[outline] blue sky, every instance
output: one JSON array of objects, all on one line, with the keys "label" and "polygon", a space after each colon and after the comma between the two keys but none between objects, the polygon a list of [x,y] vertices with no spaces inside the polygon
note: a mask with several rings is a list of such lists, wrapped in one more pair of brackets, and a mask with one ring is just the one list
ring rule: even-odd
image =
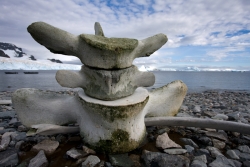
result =
[{"label": "blue sky", "polygon": [[130,38],[143,39],[158,33],[163,33],[167,35],[169,40],[162,48],[149,57],[136,59],[133,63],[139,66],[143,65],[150,66],[154,68],[169,68],[193,66],[203,68],[221,68],[244,69],[250,70],[250,0],[184,0],[122,0],[111,0],[107,1],[99,0],[94,0],[90,1],[84,0],[34,0],[30,1],[22,0],[1,0],[0,11],[0,42],[9,42],[25,49],[27,53],[31,54],[40,59],[55,58],[59,59],[67,63],[81,63],[76,57],[51,54],[47,49],[35,42],[26,30],[27,26],[36,21],[43,21],[74,34],[78,35],[82,33],[94,34],[94,24],[97,20],[101,24],[106,37],[126,37]]}]

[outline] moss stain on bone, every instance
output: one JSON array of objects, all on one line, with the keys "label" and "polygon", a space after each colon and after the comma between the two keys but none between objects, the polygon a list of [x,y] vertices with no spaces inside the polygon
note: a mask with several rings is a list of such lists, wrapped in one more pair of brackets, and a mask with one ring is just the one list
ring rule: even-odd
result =
[{"label": "moss stain on bone", "polygon": [[139,140],[140,141],[137,141],[130,139],[129,133],[126,131],[120,129],[116,129],[112,134],[110,140],[101,140],[93,146],[89,146],[94,149],[98,152],[115,153],[129,152],[130,151],[138,147],[143,140],[145,136],[145,131],[141,134],[143,134]]},{"label": "moss stain on bone", "polygon": [[121,38],[107,38],[102,36],[98,36],[89,34],[81,34],[80,37],[88,44],[96,48],[103,50],[109,50],[117,53],[121,53],[125,50],[131,50],[131,51],[138,45],[138,41],[137,39]]}]

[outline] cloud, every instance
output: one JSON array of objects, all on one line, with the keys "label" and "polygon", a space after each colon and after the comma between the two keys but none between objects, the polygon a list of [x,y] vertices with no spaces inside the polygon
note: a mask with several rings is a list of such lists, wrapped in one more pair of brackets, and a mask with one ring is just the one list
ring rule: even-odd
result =
[{"label": "cloud", "polygon": [[[42,46],[36,43],[28,33],[26,29],[29,24],[38,21],[43,21],[77,35],[83,33],[94,34],[94,23],[97,21],[101,23],[104,33],[108,37],[126,37],[130,38],[143,39],[158,33],[165,33],[168,37],[168,43],[161,48],[159,57],[155,54],[147,59],[142,59],[148,63],[158,63],[166,61],[173,63],[176,56],[176,50],[170,55],[166,56],[168,53],[168,49],[181,48],[187,46],[207,46],[206,54],[199,56],[207,59],[212,58],[218,62],[236,54],[236,51],[230,50],[230,48],[241,48],[240,52],[245,52],[249,53],[250,33],[250,2],[246,0],[237,1],[233,0],[200,1],[194,0],[181,0],[177,1],[157,0],[126,0],[122,1],[118,0],[95,0],[91,1],[83,0],[41,0],[24,1],[2,0],[0,7],[1,12],[0,19],[0,36],[2,42],[9,42],[26,49],[29,53],[45,59],[49,57],[53,57],[70,61],[76,61],[71,57],[60,55],[54,55]],[[183,60],[186,55],[183,53]]]}]

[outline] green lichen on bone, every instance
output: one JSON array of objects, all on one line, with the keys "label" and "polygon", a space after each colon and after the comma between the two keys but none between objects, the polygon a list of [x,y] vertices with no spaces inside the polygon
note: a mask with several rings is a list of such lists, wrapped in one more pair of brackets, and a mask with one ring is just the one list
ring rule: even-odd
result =
[{"label": "green lichen on bone", "polygon": [[142,134],[141,138],[137,141],[130,139],[130,136],[128,132],[120,129],[116,129],[112,134],[110,139],[108,140],[101,140],[97,143],[94,145],[90,145],[90,147],[94,149],[98,152],[103,152],[116,154],[117,153],[121,153],[128,152],[132,150],[137,148],[145,138],[145,129],[144,132]]},{"label": "green lichen on bone", "polygon": [[107,38],[103,36],[100,36],[88,34],[81,34],[80,37],[88,44],[94,47],[99,49],[106,50],[114,51],[118,53],[120,53],[124,51],[125,50],[132,50],[138,45],[138,41],[137,39],[121,38]]}]

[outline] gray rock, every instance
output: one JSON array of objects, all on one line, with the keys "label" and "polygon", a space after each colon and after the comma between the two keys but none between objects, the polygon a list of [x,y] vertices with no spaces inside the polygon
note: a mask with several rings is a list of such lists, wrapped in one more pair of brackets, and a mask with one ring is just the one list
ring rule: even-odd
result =
[{"label": "gray rock", "polygon": [[206,136],[203,136],[198,139],[202,144],[209,146],[211,146],[212,143],[210,138]]},{"label": "gray rock", "polygon": [[15,132],[11,134],[12,141],[13,140],[17,141],[24,140],[26,137],[26,132]]},{"label": "gray rock", "polygon": [[200,113],[201,112],[201,108],[200,105],[195,105],[193,109],[194,111],[192,112],[196,113]]},{"label": "gray rock", "polygon": [[72,148],[65,153],[72,158],[77,159],[82,158],[88,155],[88,153],[87,153],[82,150],[76,149],[77,148]]},{"label": "gray rock", "polygon": [[190,115],[191,114],[185,113],[179,113],[175,116],[178,117],[194,117]]},{"label": "gray rock", "polygon": [[210,152],[211,156],[215,158],[218,156],[223,156],[223,155],[217,148],[208,146],[207,148]]},{"label": "gray rock", "polygon": [[192,161],[192,162],[190,166],[191,167],[207,167],[206,163],[202,162],[204,161],[199,160],[196,160]]},{"label": "gray rock", "polygon": [[0,133],[1,135],[7,132],[15,132],[17,130],[14,128],[5,128],[7,129],[0,130]]},{"label": "gray rock", "polygon": [[170,167],[174,166],[177,167],[181,167],[185,166],[188,167],[190,162],[189,159],[184,156],[180,155],[171,155],[163,153],[155,152],[144,151],[142,155],[142,159],[145,166],[149,167],[150,166],[165,167],[169,166]]},{"label": "gray rock", "polygon": [[130,167],[133,165],[133,161],[129,158],[128,154],[118,154],[114,155],[109,155],[109,159],[112,165],[115,166]]},{"label": "gray rock", "polygon": [[226,135],[225,137],[225,134],[217,132],[206,132],[205,134],[210,137],[212,137],[222,140],[227,141],[228,139]]},{"label": "gray rock", "polygon": [[185,148],[189,154],[190,153],[193,151],[194,151],[194,147],[193,147],[189,145],[185,145]]},{"label": "gray rock", "polygon": [[217,160],[214,160],[211,164],[210,162],[209,167],[236,167],[233,162],[233,161],[230,160],[223,156],[217,156],[216,159]]},{"label": "gray rock", "polygon": [[9,125],[12,125],[17,123],[18,122],[17,118],[13,118],[9,121]]},{"label": "gray rock", "polygon": [[157,130],[157,133],[158,135],[162,135],[164,133],[169,133],[170,129],[167,127],[165,128],[164,128]]},{"label": "gray rock", "polygon": [[54,153],[54,152],[57,148],[59,146],[59,142],[57,141],[48,140],[46,139],[32,147],[32,151],[39,152],[40,150],[44,150],[45,154],[49,155],[53,153]]},{"label": "gray rock", "polygon": [[215,119],[222,120],[227,120],[228,118],[228,116],[224,114],[217,114],[213,117],[211,118]]},{"label": "gray rock", "polygon": [[228,150],[226,153],[227,156],[231,159],[236,159],[236,160],[240,159],[238,155],[236,154],[234,150]]},{"label": "gray rock", "polygon": [[213,145],[215,147],[219,149],[223,149],[225,147],[226,143],[217,139],[212,139]]},{"label": "gray rock", "polygon": [[245,153],[249,153],[250,155],[250,148],[246,145],[240,145],[242,146],[238,146],[237,149],[242,152]]},{"label": "gray rock", "polygon": [[156,147],[163,149],[170,148],[181,148],[181,146],[177,144],[169,138],[169,137],[167,133],[163,133],[163,134],[158,136],[156,140]]},{"label": "gray rock", "polygon": [[187,111],[188,110],[188,106],[182,105],[180,108],[181,111]]},{"label": "gray rock", "polygon": [[250,167],[250,161],[244,161],[243,163],[243,167]]},{"label": "gray rock", "polygon": [[230,160],[233,162],[236,167],[242,167],[242,163],[236,160],[232,160],[234,159]]},{"label": "gray rock", "polygon": [[19,125],[17,130],[20,132],[27,132],[28,131],[28,127],[27,129],[24,125],[20,125],[20,127]]},{"label": "gray rock", "polygon": [[10,119],[14,117],[16,113],[15,111],[6,111],[4,112],[0,112],[0,119]]},{"label": "gray rock", "polygon": [[6,150],[6,149],[8,146],[11,140],[11,137],[10,137],[12,133],[15,133],[13,132],[5,132],[3,135],[1,140],[0,151]]},{"label": "gray rock", "polygon": [[184,138],[179,139],[187,145],[189,145],[195,148],[199,148],[199,147],[192,139]]},{"label": "gray rock", "polygon": [[204,162],[206,164],[207,163],[207,159],[205,154],[202,155],[193,157],[195,158],[194,159],[194,160],[198,160]]},{"label": "gray rock", "polygon": [[36,156],[30,160],[29,166],[27,167],[47,167],[49,164],[47,159],[43,150],[40,150]]},{"label": "gray rock", "polygon": [[88,156],[86,160],[82,163],[82,167],[93,167],[99,163],[100,161],[100,159],[96,156],[91,155],[89,156]]},{"label": "gray rock", "polygon": [[25,141],[19,141],[15,144],[15,148],[18,150],[19,150],[21,146],[24,142]]},{"label": "gray rock", "polygon": [[238,112],[235,112],[227,114],[229,120],[236,120],[236,121],[240,120],[240,113]]},{"label": "gray rock", "polygon": [[10,166],[15,166],[17,165],[19,161],[17,151],[18,150],[12,149],[8,150],[7,150],[3,152],[0,152],[0,165],[1,167]]},{"label": "gray rock", "polygon": [[164,149],[164,152],[168,154],[177,155],[183,154],[187,152],[187,150],[185,149],[178,148],[180,149],[177,148],[175,149]]}]

